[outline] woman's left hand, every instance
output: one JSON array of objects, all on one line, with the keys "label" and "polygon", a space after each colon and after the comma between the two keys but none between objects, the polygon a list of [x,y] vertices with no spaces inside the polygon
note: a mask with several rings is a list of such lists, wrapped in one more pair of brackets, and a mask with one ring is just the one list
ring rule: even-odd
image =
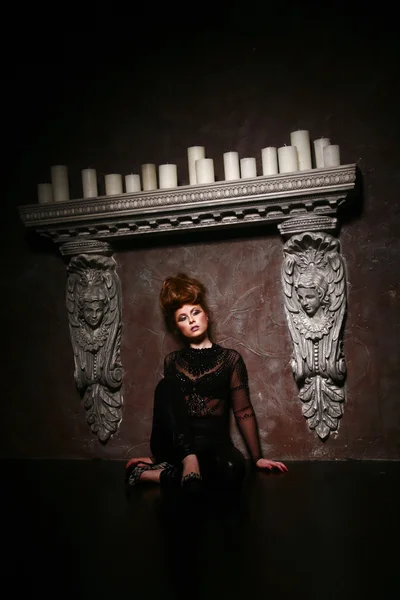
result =
[{"label": "woman's left hand", "polygon": [[287,472],[288,468],[281,462],[274,461],[265,459],[263,458],[259,458],[256,463],[256,467],[262,469],[267,469],[271,470],[275,468],[280,470],[282,472]]}]

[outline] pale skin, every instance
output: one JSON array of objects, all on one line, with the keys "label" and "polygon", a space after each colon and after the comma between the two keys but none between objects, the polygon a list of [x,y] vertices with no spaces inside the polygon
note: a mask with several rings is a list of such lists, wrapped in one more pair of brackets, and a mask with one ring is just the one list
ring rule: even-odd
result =
[{"label": "pale skin", "polygon": [[[208,316],[200,305],[185,304],[175,312],[175,322],[177,327],[180,332],[189,343],[191,348],[198,349],[211,348],[212,344],[208,334]],[[200,473],[199,463],[196,454],[188,455],[182,462],[183,468],[182,477],[191,472]],[[282,472],[288,471],[288,468],[281,462],[260,458],[256,463],[256,467],[263,470],[271,470],[275,468]],[[160,478],[161,470],[143,471],[140,480],[147,481],[159,482]],[[133,458],[126,463],[126,468],[140,462],[148,464],[154,463],[150,457],[142,457],[140,458]]]}]

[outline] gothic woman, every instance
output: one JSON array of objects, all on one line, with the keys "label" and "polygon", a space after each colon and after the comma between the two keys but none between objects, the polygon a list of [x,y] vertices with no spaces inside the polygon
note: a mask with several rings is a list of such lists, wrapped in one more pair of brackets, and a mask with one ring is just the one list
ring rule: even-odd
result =
[{"label": "gothic woman", "polygon": [[154,400],[153,425],[150,444],[153,457],[133,458],[126,465],[127,482],[131,486],[143,481],[152,481],[166,486],[181,485],[186,490],[194,487],[221,489],[240,489],[245,475],[245,464],[244,457],[231,441],[229,433],[229,417],[232,410],[255,467],[259,469],[277,469],[283,472],[288,468],[282,463],[262,458],[256,418],[250,399],[246,366],[242,357],[236,350],[225,348],[210,340],[210,312],[207,304],[205,287],[202,283],[183,274],[174,277],[168,277],[163,283],[160,296],[160,302],[167,328],[184,343],[184,347],[167,355],[164,362],[164,377],[156,387]]}]

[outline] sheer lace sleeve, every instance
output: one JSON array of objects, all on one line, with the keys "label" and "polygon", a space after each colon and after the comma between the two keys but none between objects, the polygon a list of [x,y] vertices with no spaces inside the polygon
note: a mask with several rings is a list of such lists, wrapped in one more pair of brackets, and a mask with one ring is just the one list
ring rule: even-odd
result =
[{"label": "sheer lace sleeve", "polygon": [[233,367],[231,379],[231,396],[232,408],[235,418],[253,461],[257,461],[261,456],[261,450],[255,413],[251,402],[249,393],[247,369],[243,359],[239,353]]}]

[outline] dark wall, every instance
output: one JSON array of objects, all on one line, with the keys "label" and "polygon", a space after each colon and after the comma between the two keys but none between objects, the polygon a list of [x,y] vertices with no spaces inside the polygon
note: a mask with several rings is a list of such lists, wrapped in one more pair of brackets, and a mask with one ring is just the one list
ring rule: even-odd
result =
[{"label": "dark wall", "polygon": [[[102,29],[46,36],[26,37],[23,59],[13,59],[4,75],[9,93],[4,145],[7,149],[3,203],[3,315],[5,331],[1,434],[3,456],[101,458],[120,458],[148,453],[153,388],[161,376],[163,356],[176,346],[164,333],[158,309],[158,293],[163,277],[184,270],[206,282],[217,326],[217,341],[240,350],[246,361],[266,456],[297,459],[368,458],[400,458],[399,241],[399,126],[397,99],[398,45],[387,21],[343,13],[313,16],[303,13],[257,13],[249,20],[230,9],[229,16],[215,13],[211,24],[150,19],[151,14],[141,14],[129,35],[105,36]],[[260,148],[289,143],[289,132],[299,128],[309,129],[312,139],[326,135],[341,146],[342,163],[358,163],[362,192],[342,211],[340,239],[347,268],[349,308],[345,334],[345,351],[348,365],[347,402],[339,432],[323,445],[307,428],[289,366],[291,347],[283,310],[280,283],[282,241],[275,227],[191,237],[169,238],[157,243],[137,240],[119,247],[116,258],[123,291],[123,323],[122,359],[125,369],[123,422],[117,435],[104,447],[91,435],[73,380],[73,361],[64,302],[65,264],[50,243],[26,232],[19,223],[16,205],[36,202],[36,183],[48,179],[51,164],[68,164],[73,197],[81,197],[80,169],[95,166],[102,184],[105,172],[136,173],[143,162],[177,162],[180,184],[188,183],[186,147],[204,144],[208,156],[214,158],[217,178],[223,179],[222,152],[235,149],[243,156],[256,156],[260,173]]]}]

